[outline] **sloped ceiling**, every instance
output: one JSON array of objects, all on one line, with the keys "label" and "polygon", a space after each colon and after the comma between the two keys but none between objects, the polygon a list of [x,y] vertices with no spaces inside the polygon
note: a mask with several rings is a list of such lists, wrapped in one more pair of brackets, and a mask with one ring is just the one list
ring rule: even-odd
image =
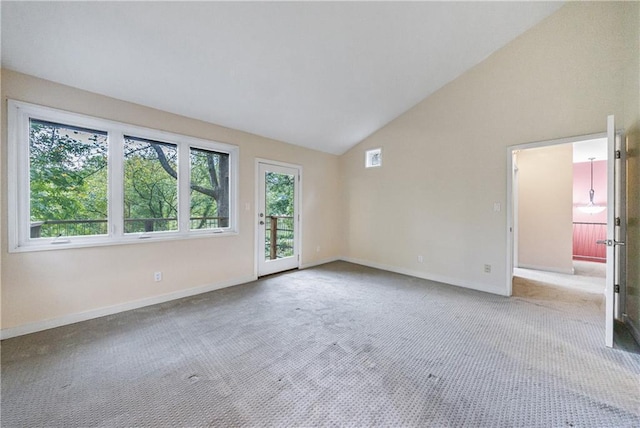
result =
[{"label": "sloped ceiling", "polygon": [[2,67],[109,96],[330,153],[341,154],[473,66],[562,6],[560,2],[364,2],[2,2]]}]

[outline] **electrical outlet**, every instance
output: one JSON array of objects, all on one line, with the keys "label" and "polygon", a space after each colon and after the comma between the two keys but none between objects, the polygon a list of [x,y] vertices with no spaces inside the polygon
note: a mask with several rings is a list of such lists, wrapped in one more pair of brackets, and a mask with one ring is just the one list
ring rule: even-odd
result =
[{"label": "electrical outlet", "polygon": [[159,282],[162,281],[162,272],[155,272],[154,275],[154,280],[155,282]]},{"label": "electrical outlet", "polygon": [[316,252],[319,253],[321,248],[319,244],[316,248]]},{"label": "electrical outlet", "polygon": [[487,273],[491,273],[491,265],[489,264],[485,264],[484,267],[484,272]]},{"label": "electrical outlet", "polygon": [[418,255],[417,258],[417,262],[419,263],[423,263],[424,261],[424,259],[422,255]]}]

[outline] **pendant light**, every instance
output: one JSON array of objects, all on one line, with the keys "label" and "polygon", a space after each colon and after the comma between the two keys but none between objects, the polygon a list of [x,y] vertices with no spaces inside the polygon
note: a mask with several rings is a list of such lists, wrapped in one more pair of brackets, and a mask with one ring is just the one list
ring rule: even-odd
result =
[{"label": "pendant light", "polygon": [[592,214],[600,213],[607,208],[604,206],[595,205],[593,201],[595,192],[593,188],[593,160],[596,158],[591,157],[589,159],[591,163],[591,175],[590,173],[591,180],[590,182],[591,184],[589,192],[589,203],[585,206],[577,207],[580,211],[585,213]]}]

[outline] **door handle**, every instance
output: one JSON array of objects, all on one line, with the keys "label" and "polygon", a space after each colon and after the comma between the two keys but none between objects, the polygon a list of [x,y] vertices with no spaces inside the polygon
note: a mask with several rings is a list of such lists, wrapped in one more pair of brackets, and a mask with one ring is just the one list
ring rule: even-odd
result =
[{"label": "door handle", "polygon": [[596,244],[601,244],[609,246],[613,246],[616,245],[621,246],[625,246],[626,244],[625,242],[613,240],[598,240],[597,239]]}]

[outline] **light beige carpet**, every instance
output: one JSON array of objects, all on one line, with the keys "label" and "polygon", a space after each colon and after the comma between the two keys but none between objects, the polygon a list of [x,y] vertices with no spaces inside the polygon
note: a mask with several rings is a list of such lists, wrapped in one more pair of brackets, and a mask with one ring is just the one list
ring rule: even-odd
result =
[{"label": "light beige carpet", "polygon": [[506,298],[340,262],[310,269],[278,275],[235,287],[8,340],[2,342],[1,419],[3,427],[375,427],[640,427],[640,356],[604,347],[603,317],[596,301],[572,302],[528,296]]}]

